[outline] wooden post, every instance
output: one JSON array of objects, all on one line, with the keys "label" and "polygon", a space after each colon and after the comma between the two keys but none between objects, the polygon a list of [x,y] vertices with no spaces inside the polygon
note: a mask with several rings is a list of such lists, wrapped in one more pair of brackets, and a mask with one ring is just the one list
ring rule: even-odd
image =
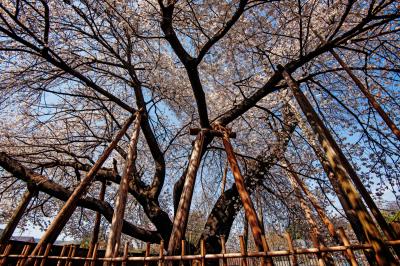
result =
[{"label": "wooden post", "polygon": [[[262,236],[263,250],[265,254],[265,256],[261,257],[260,260],[260,266],[264,266],[266,263],[266,259],[270,256],[267,254],[269,250],[266,239],[266,235],[264,233]],[[272,256],[271,259],[272,261]]]},{"label": "wooden post", "polygon": [[320,205],[317,199],[314,194],[313,195],[307,186],[296,173],[293,168],[291,164],[286,160],[288,159],[284,158],[283,157],[284,165],[286,165],[288,169],[288,173],[293,179],[295,186],[298,186],[302,190],[304,194],[311,204],[326,227],[331,237],[339,244],[340,244],[340,242],[334,226],[330,219],[328,217],[323,209]]},{"label": "wooden post", "polygon": [[184,238],[187,226],[187,224],[190,208],[197,172],[201,160],[201,156],[204,142],[204,132],[200,131],[197,135],[189,162],[189,164],[185,180],[180,199],[176,214],[174,219],[172,233],[168,245],[168,255],[174,255],[179,248],[180,242]]},{"label": "wooden post", "polygon": [[326,154],[328,160],[338,179],[339,186],[348,196],[352,209],[356,210],[356,214],[361,223],[364,232],[368,240],[371,244],[375,253],[376,259],[379,265],[396,265],[396,260],[388,248],[383,241],[377,228],[371,216],[362,206],[362,201],[354,186],[350,181],[348,174],[348,172],[339,155],[341,151],[339,147],[328,130],[298,86],[289,73],[280,66],[280,70],[282,70],[282,74],[286,82],[291,89],[299,105],[306,117],[314,132],[317,136],[320,143]]},{"label": "wooden post", "polygon": [[114,139],[106,149],[90,170],[85,177],[75,189],[58,214],[43,235],[33,251],[32,255],[36,254],[42,246],[48,243],[53,243],[57,238],[75,210],[77,206],[78,201],[85,193],[87,189],[92,182],[96,174],[103,164],[107,159],[119,141],[123,136],[133,121],[136,115],[132,115],[125,123]]},{"label": "wooden post", "polygon": [[298,266],[297,258],[294,250],[293,243],[292,239],[289,233],[287,232],[286,231],[284,235],[287,241],[288,246],[290,254],[291,254],[290,257],[291,265],[294,266]]},{"label": "wooden post", "polygon": [[42,246],[39,250],[34,259],[34,266],[39,266],[40,259],[36,257],[39,256],[44,252],[44,247]]},{"label": "wooden post", "polygon": [[36,196],[37,195],[37,191],[33,188],[28,188],[25,192],[19,205],[15,210],[10,219],[2,234],[1,233],[0,242],[2,244],[7,244],[9,241],[16,228],[24,213],[32,198]]},{"label": "wooden post", "polygon": [[227,176],[228,166],[228,162],[226,162],[224,169],[222,178],[221,183],[221,196],[225,191]]},{"label": "wooden post", "polygon": [[[225,150],[227,154],[228,160],[234,177],[237,190],[243,205],[246,217],[250,225],[255,243],[258,251],[263,251],[264,248],[262,242],[262,232],[254,206],[251,200],[250,195],[246,189],[244,183],[244,179],[241,174],[239,166],[231,144],[229,138],[229,136],[226,132],[223,137],[223,142]],[[271,258],[267,258],[266,262],[268,266],[269,265],[273,265],[273,262]]]},{"label": "wooden post", "polygon": [[91,266],[95,266],[96,264],[97,255],[98,249],[98,243],[96,243],[94,248],[92,257]]},{"label": "wooden post", "polygon": [[318,236],[313,232],[310,233],[311,238],[314,248],[317,248],[318,250],[318,252],[316,253],[318,261],[318,265],[321,266],[325,266],[326,264],[324,258],[321,253],[320,251],[320,247],[318,239]]},{"label": "wooden post", "polygon": [[12,247],[12,245],[11,244],[7,244],[5,247],[5,248],[2,255],[3,255],[3,257],[0,261],[0,266],[2,266],[6,265],[8,255],[10,254]]},{"label": "wooden post", "polygon": [[29,245],[25,245],[23,250],[22,250],[21,254],[23,257],[18,259],[16,266],[21,266],[23,265],[25,261],[27,256],[28,256],[31,245],[27,244]]},{"label": "wooden post", "polygon": [[77,247],[76,245],[72,245],[72,251],[67,262],[66,266],[72,266],[73,262],[73,259],[72,259],[75,255]]},{"label": "wooden post", "polygon": [[46,247],[45,251],[43,255],[43,258],[42,258],[40,266],[45,266],[46,261],[52,246],[52,244],[48,243]]},{"label": "wooden post", "polygon": [[[372,214],[385,235],[389,240],[396,240],[400,237],[396,233],[389,225],[386,221],[379,209],[351,165],[345,157],[340,154],[341,158],[349,170],[350,168],[349,174],[354,183],[358,189],[366,204],[371,211]],[[369,92],[363,84],[353,73],[347,65],[339,56],[334,50],[331,50],[331,53],[339,63],[346,71],[353,80],[376,111],[380,114],[382,118],[397,137],[400,142],[400,131],[375,99]],[[398,257],[400,258],[400,248],[395,246],[394,249]]]},{"label": "wooden post", "polygon": [[[96,217],[91,240],[89,244],[89,247],[87,255],[88,258],[91,258],[92,253],[95,245],[98,241],[99,237],[101,220],[101,214],[100,212],[96,212]],[[98,197],[100,201],[104,201],[107,183],[106,181],[102,181],[101,183],[101,187],[99,195],[99,197]],[[85,261],[85,266],[87,266],[89,265],[89,261]]]},{"label": "wooden post", "polygon": [[[136,120],[131,138],[128,149],[128,153],[124,170],[120,183],[111,225],[108,237],[107,245],[104,258],[111,258],[116,251],[114,248],[119,245],[122,231],[123,221],[127,199],[130,179],[133,174],[135,166],[137,155],[137,145],[139,137],[141,121],[141,116],[140,114],[136,116]],[[104,265],[111,265],[106,260]]]},{"label": "wooden post", "polygon": [[[222,234],[220,237],[220,239],[222,250],[222,254],[226,254],[226,247],[225,238]],[[222,263],[223,261],[223,266],[227,266],[228,265],[227,263],[227,259],[224,257],[223,256]]]},{"label": "wooden post", "polygon": [[341,226],[338,230],[340,236],[344,245],[347,249],[346,248],[347,257],[351,259],[350,260],[351,266],[358,266],[358,264],[355,257],[353,250],[351,249],[351,245],[347,237],[343,228]]},{"label": "wooden post", "polygon": [[[65,244],[62,248],[60,255],[60,257],[63,257],[64,256],[66,251],[67,251],[67,247]],[[64,264],[62,259],[59,259],[57,263],[57,266],[62,266]]]},{"label": "wooden post", "polygon": [[383,120],[391,130],[392,132],[397,138],[400,142],[400,131],[399,129],[392,120],[389,116],[383,109],[375,98],[368,90],[364,85],[354,74],[348,66],[332,48],[330,52],[351,78],[357,86],[367,99],[368,101],[371,105],[379,114]]},{"label": "wooden post", "polygon": [[121,264],[121,266],[126,266],[127,264],[128,256],[129,244],[130,243],[126,242],[124,248],[123,260]]},{"label": "wooden post", "polygon": [[[150,255],[150,249],[151,247],[149,242],[146,242],[145,258],[149,257]],[[144,266],[148,266],[149,264],[150,263],[146,260],[145,259]]]},{"label": "wooden post", "polygon": [[[350,201],[348,195],[344,193],[338,183],[338,178],[333,170],[320,146],[316,146],[318,141],[315,133],[310,131],[300,114],[296,110],[295,115],[300,127],[303,132],[305,137],[310,144],[322,166],[334,190],[349,222],[357,238],[360,243],[364,243],[368,242],[360,221],[357,216],[355,210],[351,208]],[[368,249],[364,249],[363,251],[370,265],[376,265],[375,257],[372,250]],[[366,210],[366,208],[362,202],[361,204],[362,208]]]},{"label": "wooden post", "polygon": [[185,241],[183,238],[181,241],[181,256],[180,265],[183,266],[184,264],[183,260],[182,259],[185,255]]},{"label": "wooden post", "polygon": [[240,250],[242,257],[241,262],[241,266],[247,266],[247,247],[245,243],[245,241],[243,235],[241,235],[239,236],[240,246]]},{"label": "wooden post", "polygon": [[204,239],[200,239],[200,245],[201,261],[201,266],[205,266],[205,256],[206,252],[204,251],[206,251],[205,247],[205,243]]},{"label": "wooden post", "polygon": [[164,241],[162,240],[160,241],[159,250],[159,266],[163,266],[164,264]]}]

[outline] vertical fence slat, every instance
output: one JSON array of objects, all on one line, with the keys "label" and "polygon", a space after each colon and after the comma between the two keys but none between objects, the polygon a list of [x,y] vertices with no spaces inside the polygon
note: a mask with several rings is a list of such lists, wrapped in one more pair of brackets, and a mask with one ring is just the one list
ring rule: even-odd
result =
[{"label": "vertical fence slat", "polygon": [[0,263],[1,262],[0,264],[1,266],[6,265],[7,257],[10,253],[12,248],[12,244],[7,244],[2,255],[5,256],[1,259]]},{"label": "vertical fence slat", "polygon": [[42,261],[38,258],[36,257],[41,255],[43,255],[41,254],[45,251],[43,250],[44,248],[42,245],[39,249],[38,253],[37,253],[35,258],[34,259],[34,266],[39,266],[39,262]]},{"label": "vertical fence slat", "polygon": [[164,241],[162,240],[160,241],[159,252],[159,266],[163,266],[164,262]]},{"label": "vertical fence slat", "polygon": [[292,239],[289,233],[287,232],[286,231],[284,235],[287,241],[288,247],[289,250],[291,255],[290,256],[290,260],[292,265],[294,266],[298,266],[298,263],[296,255],[294,250],[293,243]]},{"label": "vertical fence slat", "polygon": [[46,247],[45,251],[43,255],[43,258],[42,258],[40,266],[45,266],[46,260],[47,260],[47,256],[48,256],[51,249],[52,245],[51,243],[48,243]]},{"label": "vertical fence slat", "polygon": [[94,247],[92,256],[92,260],[90,265],[93,266],[95,266],[96,262],[97,255],[98,249],[98,243],[96,243]]},{"label": "vertical fence slat", "polygon": [[[146,244],[145,257],[146,258],[150,256],[150,251],[151,245],[148,241]],[[144,266],[148,266],[149,264],[148,260],[147,262],[146,260],[144,263]]]},{"label": "vertical fence slat", "polygon": [[129,244],[130,243],[126,242],[124,248],[123,260],[121,264],[121,266],[126,266],[128,257]]},{"label": "vertical fence slat", "polygon": [[[225,256],[226,252],[226,247],[225,238],[222,234],[222,236],[220,236],[221,245],[222,249],[222,254],[224,254]],[[223,266],[227,266],[228,265],[227,263],[227,259],[225,257],[223,259],[222,258]]]},{"label": "vertical fence slat", "polygon": [[349,240],[346,235],[344,230],[341,226],[339,229],[338,227],[338,232],[341,239],[343,243],[346,248],[346,252],[348,257],[350,260],[352,266],[357,266],[358,264],[353,251],[351,248],[351,246]]},{"label": "vertical fence slat", "polygon": [[239,237],[240,246],[240,250],[242,257],[241,262],[241,266],[247,266],[247,245],[245,243],[244,238],[241,234]]},{"label": "vertical fence slat", "polygon": [[[60,257],[63,257],[64,256],[66,251],[67,251],[67,247],[65,244],[62,248],[60,255]],[[57,263],[57,266],[62,266],[63,262],[60,258]]]},{"label": "vertical fence slat", "polygon": [[73,261],[72,258],[73,256],[74,258],[75,254],[77,247],[78,246],[74,245],[72,247],[72,251],[70,257],[69,255],[69,259],[67,265],[68,266],[72,266]]},{"label": "vertical fence slat", "polygon": [[200,242],[201,259],[201,266],[205,266],[205,254],[206,252],[204,239],[201,239]]}]

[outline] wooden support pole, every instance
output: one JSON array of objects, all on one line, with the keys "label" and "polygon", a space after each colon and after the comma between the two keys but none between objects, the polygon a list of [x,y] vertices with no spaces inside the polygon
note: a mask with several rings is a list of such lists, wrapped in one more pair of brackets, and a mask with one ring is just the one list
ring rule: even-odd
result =
[{"label": "wooden support pole", "polygon": [[[225,238],[222,234],[220,237],[220,241],[222,249],[222,254],[226,254],[227,253],[226,248]],[[228,265],[227,263],[227,259],[224,257],[223,256],[222,263],[223,261],[223,266],[227,266]]]},{"label": "wooden support pole", "polygon": [[295,183],[295,186],[297,186],[301,189],[308,200],[311,204],[326,227],[330,235],[337,243],[338,244],[340,244],[339,238],[335,230],[335,228],[333,224],[319,203],[317,198],[315,196],[308,188],[306,184],[301,179],[294,170],[291,164],[287,160],[286,158],[283,158],[284,164],[285,165],[287,166],[289,174],[293,179]]},{"label": "wooden support pole", "polygon": [[190,208],[192,198],[196,179],[197,171],[200,164],[205,135],[203,131],[200,131],[197,136],[196,140],[195,140],[193,149],[190,157],[189,164],[180,199],[176,214],[174,219],[172,233],[168,245],[168,255],[174,255],[179,249],[181,239],[184,239],[185,235]]},{"label": "wooden support pole", "polygon": [[[140,129],[141,121],[141,116],[140,114],[136,116],[136,120],[131,138],[128,149],[128,153],[124,170],[120,183],[111,225],[109,232],[106,250],[104,258],[111,258],[116,251],[113,249],[119,246],[121,235],[126,204],[127,200],[129,186],[129,182],[132,177],[134,171],[137,155],[137,145],[139,138]],[[105,266],[110,265],[110,263],[106,261],[104,264]]]},{"label": "wooden support pole", "polygon": [[375,98],[364,85],[355,75],[349,67],[340,57],[333,49],[330,51],[333,56],[343,68],[351,78],[366,98],[371,105],[379,114],[383,120],[391,130],[392,132],[397,138],[400,142],[400,130],[389,116],[383,109],[376,99]]},{"label": "wooden support pole", "polygon": [[33,188],[28,188],[25,192],[19,205],[15,210],[1,235],[0,239],[0,243],[3,244],[7,244],[9,241],[16,228],[32,198],[36,196],[37,195],[37,191]]},{"label": "wooden support pole", "polygon": [[[125,123],[121,129],[117,134],[114,139],[104,151],[103,153],[90,170],[85,177],[75,189],[58,214],[54,219],[43,235],[33,251],[32,255],[36,254],[42,246],[48,243],[53,243],[57,238],[77,207],[78,200],[85,194],[88,188],[92,182],[96,174],[100,169],[118,143],[125,133],[133,121],[136,115],[132,115]],[[29,263],[29,260],[26,262]]]},{"label": "wooden support pole", "polygon": [[[219,137],[223,137],[223,135],[224,133],[220,131],[211,129],[197,128],[190,128],[189,130],[189,134],[192,135],[198,135],[201,131],[205,134],[214,135],[212,136]],[[236,138],[236,133],[234,132],[229,132],[229,138]]]},{"label": "wooden support pole", "polygon": [[287,232],[286,231],[284,235],[287,241],[288,247],[290,253],[290,257],[291,265],[294,266],[298,266],[298,263],[295,251],[294,252],[293,242],[291,237],[289,233]]},{"label": "wooden support pole", "polygon": [[[334,190],[349,222],[357,238],[360,243],[366,243],[367,239],[362,228],[361,223],[356,214],[356,212],[350,205],[350,200],[347,194],[344,193],[338,184],[338,178],[333,170],[320,146],[317,145],[318,140],[314,132],[311,132],[298,112],[296,110],[295,115],[300,127],[315,153],[323,168]],[[376,265],[375,257],[372,250],[368,249],[364,249],[363,251],[368,261],[372,265]],[[366,210],[366,207],[362,204],[362,208]],[[321,213],[317,211],[319,214]]]},{"label": "wooden support pole", "polygon": [[354,186],[350,181],[348,174],[348,172],[339,155],[341,151],[339,147],[328,130],[298,86],[289,73],[281,66],[279,67],[286,82],[291,89],[295,97],[315,134],[316,134],[330,164],[338,179],[339,186],[348,196],[352,209],[356,210],[356,214],[361,223],[364,232],[375,253],[375,257],[379,265],[396,265],[396,260],[388,248],[383,241],[377,228],[371,216],[363,207],[362,201]]},{"label": "wooden support pole", "polygon": [[338,230],[339,235],[341,238],[343,243],[346,248],[347,257],[350,258],[350,262],[351,266],[358,266],[358,264],[353,251],[351,248],[351,245],[347,237],[343,228],[341,226]]},{"label": "wooden support pole", "polygon": [[[246,217],[250,225],[256,247],[258,251],[263,251],[264,247],[262,241],[262,232],[254,206],[251,200],[249,192],[245,189],[244,179],[241,173],[236,157],[234,153],[233,148],[230,142],[228,134],[224,134],[223,141],[224,146],[231,169],[234,177],[237,190],[243,205]],[[268,266],[269,265],[273,265],[272,258],[267,258],[266,262]]]},{"label": "wooden support pole", "polygon": [[[349,173],[351,178],[358,189],[366,204],[371,211],[379,226],[389,240],[396,240],[400,238],[392,228],[388,224],[377,206],[369,193],[356,173],[351,165],[345,157],[341,156],[344,164],[350,169]],[[400,131],[375,99],[369,92],[363,84],[353,73],[347,65],[334,50],[331,50],[331,53],[339,63],[346,71],[356,84],[374,108],[380,115],[400,141]],[[400,257],[400,249],[397,247],[395,247],[396,254]]]}]

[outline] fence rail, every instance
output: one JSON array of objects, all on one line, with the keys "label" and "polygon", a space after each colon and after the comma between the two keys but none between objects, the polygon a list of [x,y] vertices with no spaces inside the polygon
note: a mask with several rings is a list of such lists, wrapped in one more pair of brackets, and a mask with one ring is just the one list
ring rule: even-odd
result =
[{"label": "fence rail", "polygon": [[[96,244],[91,255],[89,249],[82,249],[74,245],[64,246],[64,247],[48,245],[38,255],[29,255],[29,253],[35,245],[34,243],[24,245],[21,250],[21,245],[17,248],[12,243],[0,246],[0,266],[7,265],[24,265],[26,261],[30,260],[35,266],[54,265],[62,266],[79,265],[91,266],[100,265],[105,262],[109,262],[113,265],[155,265],[155,263],[160,266],[167,262],[179,261],[187,265],[198,265],[204,266],[206,261],[214,261],[219,260],[219,265],[260,265],[264,259],[269,257],[273,258],[275,265],[325,265],[320,260],[328,255],[332,257],[336,265],[349,265],[344,258],[345,251],[358,251],[372,249],[371,245],[367,244],[352,244],[344,246],[336,246],[312,248],[294,248],[290,250],[274,250],[259,252],[250,251],[248,252],[244,249],[240,252],[235,252],[215,254],[204,254],[204,241],[201,242],[203,253],[192,255],[193,254],[169,255],[165,254],[163,248],[163,243],[160,243],[159,254],[153,255],[149,255],[150,245],[148,242],[145,253],[141,255],[130,256],[127,243],[118,257],[110,258],[103,258],[104,250],[98,249]],[[391,247],[400,245],[400,240],[384,242]],[[360,260],[358,257],[356,261]]]}]

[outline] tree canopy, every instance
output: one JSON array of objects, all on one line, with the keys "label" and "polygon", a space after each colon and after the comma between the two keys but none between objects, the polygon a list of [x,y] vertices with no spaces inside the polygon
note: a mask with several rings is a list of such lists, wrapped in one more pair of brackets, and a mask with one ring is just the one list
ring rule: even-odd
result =
[{"label": "tree canopy", "polygon": [[[123,233],[138,240],[156,243],[162,239],[168,242],[186,174],[193,138],[188,134],[189,128],[209,128],[220,125],[230,128],[237,136],[232,142],[248,189],[262,214],[267,230],[277,230],[309,227],[295,221],[305,215],[287,175],[294,172],[307,185],[325,211],[342,214],[335,192],[318,157],[317,141],[277,65],[282,65],[295,79],[374,199],[400,200],[400,133],[381,116],[383,111],[394,125],[400,125],[399,64],[400,14],[398,1],[307,0],[289,1],[267,0],[203,1],[170,0],[166,1],[90,0],[39,1],[3,0],[0,4],[0,158],[1,219],[5,223],[29,184],[40,192],[28,208],[23,225],[34,223],[46,227],[129,117],[139,110],[143,110],[137,147],[137,157],[129,183]],[[242,206],[230,170],[226,174],[227,162],[221,139],[217,137],[207,137],[204,144],[192,208],[199,224],[190,226],[206,240],[208,251],[218,251],[220,247],[216,240],[221,234],[229,237]],[[128,153],[128,145],[134,128],[130,127],[95,178],[64,231],[65,235],[87,236],[92,229],[94,210],[111,222],[115,197]],[[98,199],[101,183],[107,181],[108,185],[104,201]],[[370,94],[370,99],[360,89],[360,84]],[[375,99],[382,112],[370,101]],[[350,76],[357,76],[359,84]]]}]

